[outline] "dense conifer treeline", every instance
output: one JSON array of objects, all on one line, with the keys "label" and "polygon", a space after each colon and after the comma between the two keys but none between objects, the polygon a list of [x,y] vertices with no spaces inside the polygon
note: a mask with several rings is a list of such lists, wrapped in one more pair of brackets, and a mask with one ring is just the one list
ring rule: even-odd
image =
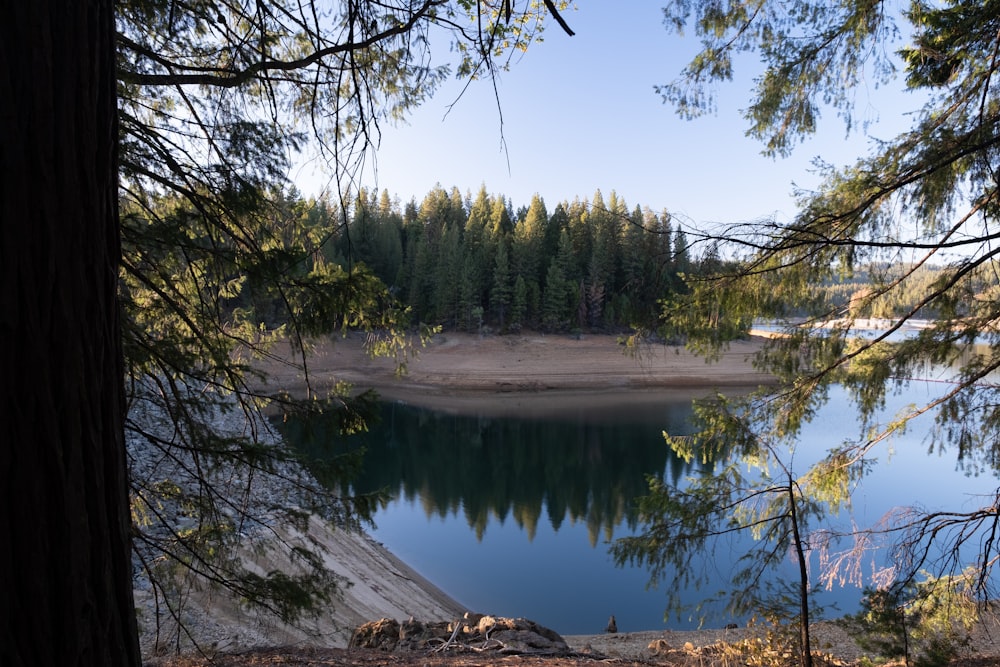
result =
[{"label": "dense conifer treeline", "polygon": [[400,303],[410,309],[410,323],[426,323],[464,331],[492,330],[503,333],[528,328],[554,332],[577,331],[609,331],[648,326],[658,317],[662,298],[683,288],[682,276],[699,270],[710,258],[692,259],[684,231],[672,225],[670,215],[638,206],[631,209],[613,191],[606,200],[599,190],[589,202],[576,199],[548,208],[540,194],[516,211],[505,197],[490,195],[483,186],[475,196],[436,187],[418,203],[413,199],[401,207],[385,190],[380,195],[362,190],[346,210],[321,199],[313,210],[314,225],[337,230],[319,249],[320,261],[347,266],[362,263],[384,282]]},{"label": "dense conifer treeline", "polygon": [[[274,237],[302,246],[312,261],[282,262],[281,273],[291,282],[326,274],[330,280],[367,281],[375,293],[385,289],[391,297],[393,316],[403,326],[429,325],[457,331],[507,333],[528,329],[549,332],[594,332],[651,331],[672,340],[683,340],[689,332],[670,323],[667,309],[695,285],[732,269],[740,259],[724,256],[717,240],[697,230],[681,230],[666,210],[656,213],[644,206],[629,207],[613,190],[607,198],[598,190],[589,201],[559,202],[551,212],[539,194],[516,210],[506,197],[489,194],[484,186],[474,196],[436,186],[419,202],[413,199],[403,205],[386,190],[376,193],[362,189],[347,205],[327,197],[307,200],[294,188],[280,195],[270,223]],[[934,266],[912,267],[904,263],[872,263],[812,286],[813,298],[829,312],[842,316],[884,318],[912,310],[925,319],[937,318],[937,309],[919,305],[943,270]],[[259,280],[233,274],[236,289],[228,289],[223,301],[238,320],[271,329],[285,323],[289,306],[300,320],[311,320],[316,302],[287,303],[288,295]],[[970,298],[987,297],[990,282],[976,272],[966,281]],[[784,315],[792,319],[808,319],[808,310],[790,306]],[[344,319],[341,324],[348,327],[357,324]]]}]

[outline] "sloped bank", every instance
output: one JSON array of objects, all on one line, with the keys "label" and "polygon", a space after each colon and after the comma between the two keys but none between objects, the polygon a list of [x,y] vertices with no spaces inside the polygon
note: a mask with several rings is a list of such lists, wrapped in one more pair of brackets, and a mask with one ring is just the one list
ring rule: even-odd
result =
[{"label": "sloped bank", "polygon": [[[260,467],[228,465],[215,468],[197,460],[161,402],[137,399],[131,407],[130,419],[141,426],[127,437],[131,479],[140,493],[136,500],[137,522],[142,520],[144,506],[158,521],[143,524],[145,539],[137,541],[133,559],[133,588],[143,656],[196,652],[239,651],[251,648],[285,645],[346,647],[354,628],[375,617],[445,619],[460,618],[465,609],[363,532],[344,528],[314,514],[303,514],[303,493],[325,493],[308,472],[294,461],[276,461],[268,472]],[[157,537],[168,540],[197,529],[202,519],[183,499],[202,490],[210,484],[219,521],[228,521],[237,540],[230,553],[241,568],[263,579],[271,573],[300,574],[313,564],[300,556],[307,551],[318,557],[331,588],[331,603],[314,616],[302,618],[293,624],[280,621],[273,613],[250,608],[232,590],[209,581],[213,574],[191,557],[208,577],[179,566],[153,546]],[[282,441],[267,423],[241,410],[216,410],[210,419],[216,433],[236,438],[253,430],[260,445],[282,449]],[[141,495],[163,483],[176,491],[164,496]]]},{"label": "sloped bank", "polygon": [[155,602],[149,590],[136,590],[143,652],[146,657],[178,652],[207,651],[236,652],[258,647],[285,646],[346,647],[355,628],[373,618],[405,619],[411,617],[445,621],[461,617],[465,610],[455,601],[392,554],[367,534],[332,528],[323,520],[313,516],[305,532],[280,528],[272,544],[249,544],[244,549],[246,567],[261,574],[274,570],[295,571],[286,544],[306,546],[321,553],[325,566],[338,575],[340,592],[329,607],[316,617],[306,618],[295,624],[282,623],[272,615],[244,607],[232,593],[191,579],[187,581],[182,610],[183,629],[174,618],[163,618],[159,629],[152,621],[155,614]]}]

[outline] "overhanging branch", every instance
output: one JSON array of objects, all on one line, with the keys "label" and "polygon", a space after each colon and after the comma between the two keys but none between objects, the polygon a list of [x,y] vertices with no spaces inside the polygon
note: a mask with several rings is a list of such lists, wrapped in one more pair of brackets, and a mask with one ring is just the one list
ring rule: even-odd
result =
[{"label": "overhanging branch", "polygon": [[193,66],[168,60],[119,32],[116,39],[120,45],[162,66],[168,73],[146,73],[123,69],[119,70],[118,77],[121,82],[136,85],[161,86],[172,85],[176,86],[199,85],[226,88],[238,87],[251,81],[263,79],[271,72],[292,71],[305,69],[332,56],[360,51],[392,38],[409,34],[420,20],[427,18],[433,8],[446,4],[446,0],[428,0],[405,21],[361,40],[335,44],[314,51],[304,57],[292,60],[263,59],[241,70],[213,67]]}]

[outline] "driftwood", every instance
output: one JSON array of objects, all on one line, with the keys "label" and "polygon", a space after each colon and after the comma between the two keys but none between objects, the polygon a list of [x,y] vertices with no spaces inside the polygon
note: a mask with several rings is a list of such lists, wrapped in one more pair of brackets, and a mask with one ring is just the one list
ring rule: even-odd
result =
[{"label": "driftwood", "polygon": [[356,629],[349,644],[350,648],[373,648],[388,651],[425,650],[431,653],[450,651],[483,653],[490,652],[512,655],[563,656],[573,653],[559,634],[528,619],[515,619],[467,614],[465,618],[453,622],[423,623],[411,619],[401,624],[391,619],[382,619],[364,624]]},{"label": "driftwood", "polygon": [[[465,624],[464,621],[458,621],[455,626],[450,638],[439,646],[431,650],[431,652],[442,652],[447,650],[451,647],[457,645],[456,637]],[[429,641],[432,641],[437,638],[433,638]]]}]

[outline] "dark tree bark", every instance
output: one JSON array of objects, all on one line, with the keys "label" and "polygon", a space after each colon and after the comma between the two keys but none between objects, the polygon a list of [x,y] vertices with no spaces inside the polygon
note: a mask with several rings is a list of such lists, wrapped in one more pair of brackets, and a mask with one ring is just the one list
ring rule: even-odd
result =
[{"label": "dark tree bark", "polygon": [[804,544],[799,528],[799,517],[797,508],[795,491],[796,487],[794,478],[789,473],[788,477],[789,519],[792,531],[792,541],[798,562],[800,591],[799,640],[801,653],[800,660],[801,667],[813,667],[811,650],[809,597],[809,582],[808,569]]},{"label": "dark tree bark", "polygon": [[123,429],[123,376],[116,290],[120,254],[117,206],[117,131],[113,0],[34,0],[7,3],[0,27],[0,332],[0,407],[0,663],[4,665],[124,665],[140,663],[132,593],[129,536],[130,525]]}]

